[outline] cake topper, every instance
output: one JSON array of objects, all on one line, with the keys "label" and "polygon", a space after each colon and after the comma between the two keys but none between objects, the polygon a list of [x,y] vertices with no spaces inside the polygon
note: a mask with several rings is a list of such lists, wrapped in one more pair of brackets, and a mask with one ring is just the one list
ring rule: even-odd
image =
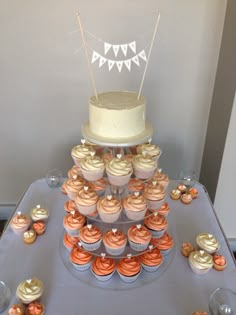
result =
[{"label": "cake topper", "polygon": [[117,232],[117,228],[112,228],[113,235],[114,234]]},{"label": "cake topper", "polygon": [[85,139],[81,139],[82,146],[83,145],[85,145],[86,140]]},{"label": "cake topper", "polygon": [[138,197],[140,193],[138,192],[134,192],[134,196],[137,197]]}]

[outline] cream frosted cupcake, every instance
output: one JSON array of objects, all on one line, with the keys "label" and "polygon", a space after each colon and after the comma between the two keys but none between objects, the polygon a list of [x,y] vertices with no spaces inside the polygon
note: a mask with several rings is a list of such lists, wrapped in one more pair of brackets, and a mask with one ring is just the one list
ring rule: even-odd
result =
[{"label": "cream frosted cupcake", "polygon": [[108,258],[104,252],[103,254],[102,252],[101,257],[96,257],[93,262],[91,268],[92,273],[93,273],[97,280],[102,281],[106,281],[110,279],[114,273],[116,269],[116,267],[115,260],[112,258]]},{"label": "cream frosted cupcake", "polygon": [[24,233],[29,227],[31,223],[31,221],[30,217],[26,215],[21,213],[22,212],[17,212],[17,216],[16,214],[12,219],[10,223],[10,225],[13,231],[18,235],[20,235]]},{"label": "cream frosted cupcake", "polygon": [[120,155],[116,155],[119,157],[111,159],[106,165],[106,172],[110,183],[115,186],[122,186],[126,185],[129,181],[130,178],[133,171],[132,164],[128,160],[122,159]]},{"label": "cream frosted cupcake", "polygon": [[63,221],[63,225],[68,234],[74,236],[78,236],[79,232],[79,231],[86,223],[86,218],[81,214],[77,211],[72,211],[64,217]]},{"label": "cream frosted cupcake", "polygon": [[83,188],[85,184],[85,180],[81,177],[80,176],[76,176],[74,175],[73,177],[68,179],[64,182],[64,186],[68,196],[71,200],[73,200],[75,199],[78,192]]},{"label": "cream frosted cupcake", "polygon": [[140,155],[137,155],[133,158],[134,174],[137,178],[143,179],[147,179],[152,177],[157,167],[157,161],[152,158],[151,156],[139,154]]},{"label": "cream frosted cupcake", "polygon": [[160,251],[157,247],[155,249],[153,245],[149,245],[149,251],[146,252],[140,255],[139,258],[142,264],[143,269],[149,272],[154,272],[159,268],[163,261],[163,257]]},{"label": "cream frosted cupcake", "polygon": [[136,220],[134,221],[142,220],[144,217],[147,209],[147,205],[146,200],[143,195],[142,196],[139,192],[135,192],[134,194],[129,195],[125,198],[123,200],[123,206],[125,210],[126,216],[131,220]]},{"label": "cream frosted cupcake", "polygon": [[80,229],[79,236],[80,241],[82,245],[84,248],[85,249],[89,251],[94,251],[98,249],[100,247],[102,239],[102,233],[100,229],[96,226],[91,224],[88,224]]},{"label": "cream frosted cupcake", "polygon": [[119,217],[122,210],[122,205],[121,201],[114,196],[110,195],[107,196],[100,199],[99,200],[97,204],[97,210],[102,221],[109,223],[112,223],[118,220]]},{"label": "cream frosted cupcake", "polygon": [[104,173],[105,165],[101,158],[97,156],[92,156],[84,158],[80,161],[80,165],[83,176],[86,180],[91,181],[96,181],[102,178]]},{"label": "cream frosted cupcake", "polygon": [[80,242],[78,245],[71,250],[70,255],[70,260],[73,265],[75,268],[76,269],[80,271],[84,271],[90,268],[93,256],[92,255],[92,254],[85,250],[83,248],[81,244]]},{"label": "cream frosted cupcake", "polygon": [[120,277],[124,282],[131,283],[137,280],[137,279],[141,273],[142,269],[142,266],[138,258],[133,256],[130,254],[128,254],[127,257],[120,259],[117,265],[117,271]]},{"label": "cream frosted cupcake", "polygon": [[30,212],[30,215],[32,219],[34,222],[39,221],[45,221],[47,220],[49,216],[49,212],[48,209],[44,208],[39,205],[37,205],[37,206],[33,208]]},{"label": "cream frosted cupcake", "polygon": [[138,225],[131,226],[128,231],[128,237],[129,243],[131,248],[137,251],[141,251],[145,250],[148,246],[152,236],[151,235],[150,231],[145,227],[140,224],[136,224]]},{"label": "cream frosted cupcake", "polygon": [[126,246],[127,240],[127,239],[126,235],[122,232],[117,230],[118,229],[113,228],[113,229],[106,232],[103,236],[103,242],[105,247],[108,254],[113,255],[115,256],[120,255],[124,252]]},{"label": "cream frosted cupcake", "polygon": [[166,195],[165,190],[162,185],[158,184],[157,181],[153,181],[151,182],[146,184],[144,188],[143,194],[147,201],[148,207],[151,211],[161,207],[161,206],[165,200]]},{"label": "cream frosted cupcake", "polygon": [[153,178],[151,179],[156,181],[163,186],[165,190],[167,189],[169,182],[169,178],[167,174],[164,173],[163,174],[161,169],[158,169],[154,174]]},{"label": "cream frosted cupcake", "polygon": [[148,229],[151,233],[153,238],[157,238],[162,237],[168,226],[168,223],[165,217],[159,214],[157,213],[159,212],[155,212],[145,218],[144,223],[144,224]]},{"label": "cream frosted cupcake", "polygon": [[41,298],[44,289],[42,281],[36,278],[32,278],[21,282],[18,286],[16,292],[16,296],[18,300],[24,304],[28,304]]},{"label": "cream frosted cupcake", "polygon": [[98,194],[88,186],[84,186],[77,194],[75,201],[77,207],[81,214],[86,215],[90,215],[96,212],[97,203],[99,198]]},{"label": "cream frosted cupcake", "polygon": [[201,251],[195,251],[190,253],[189,258],[189,263],[191,268],[196,274],[201,275],[206,274],[213,266],[213,259],[211,255],[205,251],[203,250],[199,250]]},{"label": "cream frosted cupcake", "polygon": [[[76,166],[80,166],[80,161],[85,158],[92,155],[91,154],[91,153],[95,155],[96,153],[96,151],[93,146],[87,145],[83,143],[84,144],[78,145],[72,148],[71,155],[73,159]],[[81,142],[86,142],[82,140]]]},{"label": "cream frosted cupcake", "polygon": [[219,250],[220,249],[220,245],[216,237],[211,234],[207,233],[201,233],[197,235],[196,240],[197,244],[199,247],[199,248],[204,250],[210,254],[212,254]]},{"label": "cream frosted cupcake", "polygon": [[162,152],[160,148],[154,144],[148,143],[144,143],[146,144],[142,144],[137,147],[137,153],[140,154],[144,154],[148,155],[152,157],[156,160],[158,160],[161,155]]},{"label": "cream frosted cupcake", "polygon": [[77,177],[77,176],[81,176],[82,174],[80,167],[79,167],[75,165],[73,165],[73,166],[68,172],[68,177],[70,178],[74,178],[74,176]]}]

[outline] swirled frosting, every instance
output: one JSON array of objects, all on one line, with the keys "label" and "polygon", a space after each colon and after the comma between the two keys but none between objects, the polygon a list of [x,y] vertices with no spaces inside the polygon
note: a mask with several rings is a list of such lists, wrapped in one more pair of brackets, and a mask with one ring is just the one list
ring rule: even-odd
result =
[{"label": "swirled frosting", "polygon": [[225,266],[227,262],[225,257],[221,255],[215,255],[214,254],[213,259],[214,264],[221,266]]},{"label": "swirled frosting", "polygon": [[81,160],[80,163],[81,168],[85,170],[90,171],[104,170],[105,166],[104,163],[100,157],[96,156],[90,156]]},{"label": "swirled frosting", "polygon": [[34,225],[32,226],[33,228],[36,232],[36,233],[44,230],[46,226],[44,221],[38,221],[32,224]]},{"label": "swirled frosting", "polygon": [[107,231],[103,236],[103,240],[104,244],[108,246],[109,247],[115,248],[119,248],[125,245],[127,241],[127,237],[126,236],[123,232],[114,230],[116,231],[110,230],[112,231]]},{"label": "swirled frosting", "polygon": [[64,245],[70,248],[72,248],[78,243],[79,239],[80,238],[76,237],[70,235],[66,233],[65,235],[64,233],[64,237],[63,239]]},{"label": "swirled frosting", "polygon": [[197,198],[198,194],[198,190],[194,187],[191,187],[189,190],[189,192],[192,196],[192,198]]},{"label": "swirled frosting", "polygon": [[73,230],[73,229],[77,229],[83,227],[86,222],[86,218],[81,214],[77,211],[75,211],[75,212],[67,214],[64,218],[63,222],[64,226],[69,228]]},{"label": "swirled frosting", "polygon": [[43,282],[36,278],[32,278],[32,279],[24,281],[21,282],[18,286],[16,291],[16,295],[19,300],[26,304],[27,304],[34,301],[38,299],[42,296],[43,292]]},{"label": "swirled frosting", "polygon": [[154,182],[146,183],[144,189],[143,194],[146,199],[153,200],[160,200],[164,199],[166,195],[165,190],[162,185],[158,184],[156,181],[152,181]]},{"label": "swirled frosting", "polygon": [[199,250],[201,251],[195,251],[190,253],[189,257],[189,261],[191,265],[198,269],[202,270],[211,268],[213,265],[213,260],[212,256],[205,251],[203,250]]},{"label": "swirled frosting", "polygon": [[34,302],[29,304],[27,309],[28,313],[26,314],[31,315],[40,315],[44,314],[45,307],[44,306],[44,305],[38,302]]},{"label": "swirled frosting", "polygon": [[107,196],[100,199],[99,200],[97,204],[97,207],[98,211],[109,214],[113,214],[118,212],[122,210],[122,202],[114,196]]},{"label": "swirled frosting", "polygon": [[93,225],[88,225],[81,228],[79,233],[79,237],[83,242],[91,244],[92,243],[94,243],[100,240],[102,236],[102,232],[101,231],[97,226]]},{"label": "swirled frosting", "polygon": [[43,208],[39,206],[36,206],[36,207],[32,209],[30,213],[32,220],[36,221],[40,220],[44,220],[48,218],[49,217],[49,213],[48,209]]},{"label": "swirled frosting", "polygon": [[130,227],[128,231],[128,237],[131,241],[135,243],[142,244],[149,243],[149,242],[151,239],[151,234],[146,227],[145,227],[141,225],[135,225],[131,227]]},{"label": "swirled frosting", "polygon": [[75,165],[73,165],[73,166],[68,172],[68,177],[71,178],[79,176],[77,175],[81,176],[82,173],[80,167],[79,167]]},{"label": "swirled frosting", "polygon": [[103,276],[113,273],[116,268],[115,260],[113,258],[103,257],[96,257],[92,264],[92,269],[95,274],[102,276]]},{"label": "swirled frosting", "polygon": [[85,250],[81,247],[78,246],[73,248],[70,254],[70,259],[73,263],[78,264],[84,265],[85,264],[89,263],[92,259],[93,256],[89,252]]},{"label": "swirled frosting", "polygon": [[8,315],[23,315],[25,314],[24,307],[22,305],[18,304],[13,304],[8,311]]},{"label": "swirled frosting", "polygon": [[133,276],[137,274],[141,271],[141,264],[137,257],[133,256],[131,257],[126,257],[119,260],[117,267],[117,271],[121,274],[128,277],[131,276]]},{"label": "swirled frosting", "polygon": [[146,209],[147,207],[146,199],[145,199],[143,195],[139,194],[140,195],[132,194],[123,199],[123,205],[125,209],[133,211],[142,211]]},{"label": "swirled frosting", "polygon": [[216,251],[219,250],[220,246],[219,242],[217,240],[212,234],[206,233],[199,233],[201,234],[197,235],[196,241],[199,247],[204,250],[211,253]]},{"label": "swirled frosting", "polygon": [[157,210],[159,214],[164,215],[168,214],[170,210],[170,208],[167,202],[164,202],[158,210]]},{"label": "swirled frosting", "polygon": [[133,162],[134,167],[138,169],[153,170],[157,168],[157,161],[152,158],[152,157],[148,155],[144,156],[144,155],[139,154],[135,156],[134,155]]},{"label": "swirled frosting", "polygon": [[153,213],[153,214],[145,218],[144,223],[149,229],[154,230],[163,230],[168,227],[168,223],[165,217],[162,215],[155,213]]},{"label": "swirled frosting", "polygon": [[28,227],[31,221],[30,218],[26,215],[22,214],[18,214],[12,218],[11,222],[11,226],[16,229],[21,229],[26,227],[27,225]]},{"label": "swirled frosting", "polygon": [[159,249],[157,248],[158,247],[154,248],[149,251],[148,251],[143,254],[139,256],[140,261],[144,264],[149,266],[153,266],[160,265],[163,261],[163,257]]},{"label": "swirled frosting", "polygon": [[106,171],[112,175],[118,176],[122,176],[127,175],[131,173],[132,173],[132,164],[128,160],[116,158],[111,159],[106,165]]},{"label": "swirled frosting", "polygon": [[107,185],[108,185],[108,181],[104,178],[102,178],[98,180],[90,183],[91,189],[93,189],[95,191],[101,191],[105,190]]},{"label": "swirled frosting", "polygon": [[74,201],[72,200],[67,200],[64,205],[64,208],[67,212],[76,211],[78,210],[76,205]]},{"label": "swirled frosting", "polygon": [[71,155],[75,158],[82,159],[88,156],[91,156],[92,154],[96,154],[96,151],[93,146],[87,145],[85,144],[81,144],[83,145],[78,145],[72,148]]},{"label": "swirled frosting", "polygon": [[166,232],[164,232],[163,236],[159,238],[152,238],[151,240],[151,244],[157,247],[161,250],[167,250],[173,247],[174,243],[174,241],[172,237]]},{"label": "swirled frosting", "polygon": [[73,192],[75,193],[82,189],[85,184],[85,180],[82,177],[78,176],[75,178],[70,178],[66,180],[64,184],[65,186],[66,191]]},{"label": "swirled frosting", "polygon": [[134,191],[142,192],[141,191],[143,190],[144,186],[144,181],[140,179],[135,177],[136,178],[131,178],[128,183],[128,186],[129,190]]},{"label": "swirled frosting", "polygon": [[88,188],[87,190],[85,189],[86,185],[83,190],[82,188],[78,193],[75,200],[75,203],[83,206],[87,206],[96,204],[99,198],[98,194],[93,190],[87,186]]},{"label": "swirled frosting", "polygon": [[146,144],[139,145],[137,148],[137,153],[140,154],[146,154],[153,157],[159,156],[161,155],[161,151],[159,147],[153,144],[149,143],[144,143]]},{"label": "swirled frosting", "polygon": [[27,231],[25,231],[23,235],[24,239],[30,239],[35,237],[36,235],[36,234],[35,230],[31,229]]},{"label": "swirled frosting", "polygon": [[181,201],[184,203],[191,203],[192,201],[192,195],[188,193],[185,193],[181,195]]},{"label": "swirled frosting", "polygon": [[169,178],[168,175],[159,171],[155,172],[155,173],[152,180],[156,180],[157,181],[161,184],[161,183],[165,183],[169,182]]}]

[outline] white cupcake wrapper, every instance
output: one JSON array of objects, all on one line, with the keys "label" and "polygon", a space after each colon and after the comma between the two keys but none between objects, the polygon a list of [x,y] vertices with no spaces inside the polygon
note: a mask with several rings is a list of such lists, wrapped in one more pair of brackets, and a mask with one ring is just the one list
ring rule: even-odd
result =
[{"label": "white cupcake wrapper", "polygon": [[173,248],[173,246],[167,250],[160,250],[163,256],[165,256],[169,254]]},{"label": "white cupcake wrapper", "polygon": [[103,282],[106,281],[110,280],[113,275],[115,271],[114,271],[111,273],[110,274],[101,276],[96,274],[92,269],[91,267],[91,271],[92,273],[96,278],[96,279]]},{"label": "white cupcake wrapper", "polygon": [[109,247],[104,244],[106,250],[108,254],[115,256],[121,255],[124,251],[126,247],[126,244],[123,246],[119,248],[113,248]]},{"label": "white cupcake wrapper", "polygon": [[79,232],[80,229],[73,230],[68,228],[64,226],[65,229],[70,236],[75,236],[73,237],[78,236]]},{"label": "white cupcake wrapper", "polygon": [[103,170],[99,170],[91,171],[85,170],[82,168],[81,167],[81,171],[84,178],[89,181],[96,181],[102,178],[104,173],[104,168]]},{"label": "white cupcake wrapper", "polygon": [[165,201],[165,198],[164,198],[160,200],[153,200],[145,199],[147,200],[148,208],[150,211],[155,210],[160,208]]},{"label": "white cupcake wrapper", "polygon": [[91,265],[91,260],[89,263],[83,264],[76,264],[72,262],[72,264],[76,270],[80,271],[84,271],[89,269]]},{"label": "white cupcake wrapper", "polygon": [[90,251],[94,251],[98,249],[100,247],[102,240],[96,241],[98,242],[93,243],[89,244],[91,243],[87,243],[83,242],[80,238],[80,241],[84,249]]},{"label": "white cupcake wrapper", "polygon": [[78,204],[77,202],[76,205],[80,213],[86,216],[86,215],[90,215],[93,214],[96,210],[96,206],[97,208],[96,202],[95,204],[86,206]]},{"label": "white cupcake wrapper", "polygon": [[137,279],[141,273],[141,270],[139,273],[133,276],[128,276],[122,275],[122,274],[118,272],[119,276],[120,276],[121,280],[127,283],[131,283],[137,280]]},{"label": "white cupcake wrapper", "polygon": [[110,183],[111,184],[115,186],[123,186],[127,184],[128,184],[129,181],[132,174],[132,171],[130,174],[118,176],[111,175],[111,174],[107,172],[108,179]]},{"label": "white cupcake wrapper", "polygon": [[142,263],[142,266],[145,271],[150,272],[154,272],[158,270],[161,265],[160,263],[160,265],[150,266],[146,265]]},{"label": "white cupcake wrapper", "polygon": [[198,275],[203,275],[207,273],[211,268],[205,269],[199,269],[194,266],[190,263],[190,262],[189,260],[189,264],[193,272]]},{"label": "white cupcake wrapper", "polygon": [[120,216],[121,210],[119,212],[110,214],[103,213],[102,211],[98,209],[98,212],[100,217],[102,221],[108,223],[112,223],[118,220]]},{"label": "white cupcake wrapper", "polygon": [[163,235],[167,228],[166,228],[162,230],[158,230],[160,231],[150,229],[146,226],[151,233],[153,238],[160,238],[162,235],[163,237]]},{"label": "white cupcake wrapper", "polygon": [[137,178],[144,179],[148,179],[152,177],[154,175],[156,168],[155,168],[151,170],[144,170],[136,168],[134,168],[134,174]]},{"label": "white cupcake wrapper", "polygon": [[125,211],[126,216],[131,220],[137,221],[142,220],[143,220],[147,209],[146,207],[144,210],[138,211],[133,211],[128,209],[124,209]]},{"label": "white cupcake wrapper", "polygon": [[141,244],[135,243],[130,240],[129,241],[130,246],[133,250],[138,251],[145,251],[143,250],[147,249],[147,248],[149,244],[149,242],[144,244]]}]

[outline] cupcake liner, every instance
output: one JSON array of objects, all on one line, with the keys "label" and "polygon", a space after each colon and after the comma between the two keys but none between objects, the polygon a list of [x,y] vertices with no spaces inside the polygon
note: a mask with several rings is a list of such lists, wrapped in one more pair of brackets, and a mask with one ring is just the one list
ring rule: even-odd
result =
[{"label": "cupcake liner", "polygon": [[138,211],[134,211],[127,209],[124,208],[126,216],[131,220],[137,221],[142,220],[143,220],[147,209],[146,207],[144,210]]},{"label": "cupcake liner", "polygon": [[158,238],[162,237],[167,228],[167,226],[165,229],[161,230],[153,230],[149,228],[145,225],[147,228],[151,233],[153,238]]},{"label": "cupcake liner", "polygon": [[141,270],[140,272],[132,276],[126,276],[118,272],[119,276],[120,276],[121,280],[127,283],[131,283],[137,280],[137,279],[141,273]]},{"label": "cupcake liner", "polygon": [[63,242],[64,245],[66,249],[70,252],[73,248],[71,248],[68,246]]},{"label": "cupcake liner", "polygon": [[197,244],[198,246],[197,245],[198,250],[203,250],[208,253],[212,255],[216,253],[220,248],[220,245],[217,249],[211,250],[210,250],[206,248],[203,246],[199,246],[199,244]]},{"label": "cupcake liner", "polygon": [[159,181],[157,180],[158,183],[166,190],[167,190],[169,184],[169,180],[168,182],[163,181]]},{"label": "cupcake liner", "polygon": [[132,172],[130,174],[118,176],[113,175],[108,172],[107,173],[108,179],[110,183],[111,184],[115,186],[122,186],[127,185],[130,179]]},{"label": "cupcake liner", "polygon": [[67,227],[64,226],[64,228],[70,236],[78,236],[80,228],[79,230],[79,228],[75,229],[71,229]]},{"label": "cupcake liner", "polygon": [[106,250],[108,254],[115,256],[121,255],[124,251],[126,247],[126,242],[122,247],[118,248],[114,248],[110,247],[105,244],[104,245]]},{"label": "cupcake liner", "polygon": [[89,251],[93,251],[97,250],[100,246],[102,241],[101,239],[94,243],[89,243],[83,242],[80,238],[80,241],[84,249]]},{"label": "cupcake liner", "polygon": [[155,168],[151,170],[143,170],[145,169],[134,168],[134,174],[137,178],[144,179],[148,179],[152,177],[153,177],[153,176],[155,172],[156,168]]},{"label": "cupcake liner", "polygon": [[74,200],[75,200],[76,196],[78,192],[76,191],[77,192],[73,192],[66,190],[67,194],[69,198],[69,199]]},{"label": "cupcake liner", "polygon": [[161,207],[165,200],[165,198],[164,198],[160,200],[154,200],[146,199],[148,205],[148,209],[151,211],[158,209]]},{"label": "cupcake liner", "polygon": [[30,225],[30,222],[29,224],[24,227],[25,228],[17,229],[11,226],[12,231],[17,235],[21,235],[25,233],[23,232],[26,232],[28,229]]},{"label": "cupcake liner", "polygon": [[118,220],[119,216],[120,216],[121,210],[118,212],[109,214],[105,213],[98,209],[99,217],[100,215],[101,220],[107,223],[112,223]]},{"label": "cupcake liner", "polygon": [[[162,250],[160,249],[161,252],[163,256],[164,256],[168,255],[173,248],[173,245],[172,247],[166,250]],[[157,247],[158,247],[158,246],[157,245]]]},{"label": "cupcake liner", "polygon": [[148,242],[144,244],[136,243],[132,241],[129,239],[129,243],[131,248],[136,251],[143,251],[148,247],[149,243],[150,242]]},{"label": "cupcake liner", "polygon": [[102,178],[104,173],[104,169],[100,170],[91,171],[83,169],[82,167],[81,169],[82,173],[84,178],[89,181],[96,181]]},{"label": "cupcake liner", "polygon": [[72,158],[74,162],[75,165],[79,167],[80,167],[80,159],[73,156],[72,157]]},{"label": "cupcake liner", "polygon": [[189,264],[193,272],[199,275],[203,275],[207,273],[211,268],[205,269],[199,269],[192,265],[190,261],[189,260]]},{"label": "cupcake liner", "polygon": [[80,271],[84,271],[90,268],[91,264],[91,260],[89,263],[83,264],[77,264],[72,262],[72,264],[76,270]]},{"label": "cupcake liner", "polygon": [[149,266],[142,263],[142,266],[145,271],[150,272],[154,272],[158,270],[162,263],[158,265],[153,266]]},{"label": "cupcake liner", "polygon": [[92,205],[86,205],[88,206],[81,205],[77,203],[76,204],[78,209],[80,213],[86,216],[95,213],[96,209],[96,203]]},{"label": "cupcake liner", "polygon": [[113,275],[115,271],[114,271],[111,273],[107,275],[104,275],[100,276],[102,275],[97,275],[92,269],[91,267],[91,271],[92,273],[96,278],[97,280],[101,281],[105,282],[103,281],[108,281]]}]

